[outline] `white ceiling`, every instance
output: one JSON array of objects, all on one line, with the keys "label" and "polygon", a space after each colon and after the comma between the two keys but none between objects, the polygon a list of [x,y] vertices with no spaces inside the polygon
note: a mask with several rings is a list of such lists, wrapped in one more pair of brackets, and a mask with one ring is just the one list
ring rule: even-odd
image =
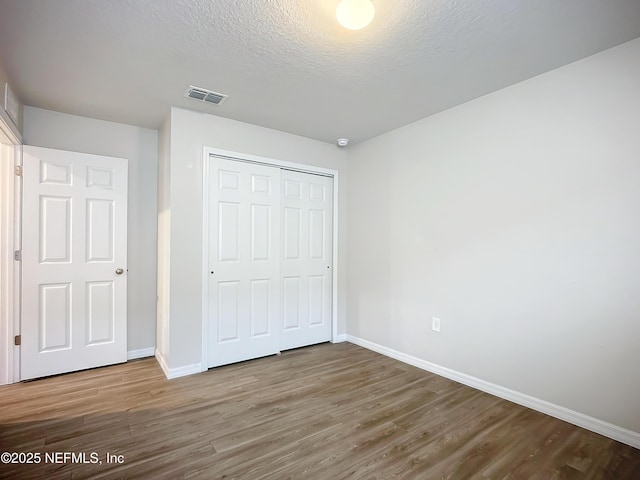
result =
[{"label": "white ceiling", "polygon": [[[334,13],[338,0],[0,0],[0,57],[14,85],[14,89],[26,105],[157,129],[173,104],[334,143],[338,137],[348,137],[357,142],[640,36],[640,0],[372,0],[378,13],[370,26],[359,32],[346,31],[337,24]],[[183,98],[189,84],[228,94],[230,98],[220,107]]]}]

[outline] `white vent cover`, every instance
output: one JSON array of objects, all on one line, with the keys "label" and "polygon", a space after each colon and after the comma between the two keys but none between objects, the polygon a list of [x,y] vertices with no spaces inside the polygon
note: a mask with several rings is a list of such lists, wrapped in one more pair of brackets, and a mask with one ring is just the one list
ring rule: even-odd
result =
[{"label": "white vent cover", "polygon": [[228,97],[228,95],[223,94],[212,91],[194,86],[190,86],[185,96],[189,98],[206,102],[218,105],[222,104]]}]

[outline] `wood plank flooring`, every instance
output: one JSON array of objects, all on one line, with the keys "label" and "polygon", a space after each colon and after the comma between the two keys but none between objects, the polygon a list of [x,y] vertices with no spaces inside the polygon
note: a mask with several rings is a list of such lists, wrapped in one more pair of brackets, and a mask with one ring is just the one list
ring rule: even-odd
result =
[{"label": "wood plank flooring", "polygon": [[[0,387],[0,451],[40,453],[41,463],[28,465],[0,464],[0,479],[82,479],[97,478],[156,479],[367,479],[640,479],[640,450],[347,343],[318,345],[170,381],[166,380],[154,358],[13,385]],[[45,463],[45,452],[84,452],[89,462],[94,451],[103,464],[84,464],[58,457],[59,463]],[[107,463],[105,454],[124,455],[124,463]]]}]

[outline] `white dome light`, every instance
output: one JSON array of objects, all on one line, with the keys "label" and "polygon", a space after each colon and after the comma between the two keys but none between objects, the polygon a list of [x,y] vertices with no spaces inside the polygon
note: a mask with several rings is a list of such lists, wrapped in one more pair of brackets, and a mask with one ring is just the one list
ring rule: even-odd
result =
[{"label": "white dome light", "polygon": [[370,0],[342,0],[339,4],[336,10],[336,15],[340,24],[346,28],[352,30],[358,30],[364,28],[371,22],[375,15],[375,9]]}]

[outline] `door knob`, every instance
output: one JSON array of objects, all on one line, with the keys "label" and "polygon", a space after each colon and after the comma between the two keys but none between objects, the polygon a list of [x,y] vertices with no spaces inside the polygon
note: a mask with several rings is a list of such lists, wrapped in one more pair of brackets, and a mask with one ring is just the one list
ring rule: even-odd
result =
[{"label": "door knob", "polygon": [[118,275],[120,275],[125,271],[121,268],[117,268],[115,271],[115,273]]}]

